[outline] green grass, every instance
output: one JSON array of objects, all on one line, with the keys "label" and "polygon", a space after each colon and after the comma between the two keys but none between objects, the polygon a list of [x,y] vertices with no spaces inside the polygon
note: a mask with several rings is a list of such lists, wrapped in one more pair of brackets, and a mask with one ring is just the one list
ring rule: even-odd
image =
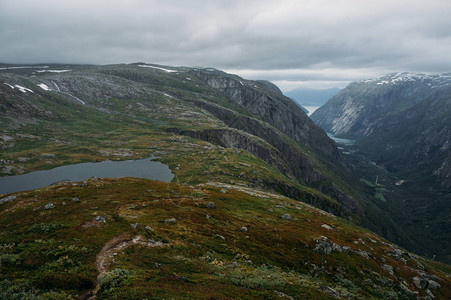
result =
[{"label": "green grass", "polygon": [[[203,298],[214,297],[222,299],[274,297],[274,289],[299,299],[307,297],[330,299],[329,294],[321,292],[321,287],[330,286],[343,297],[380,298],[390,292],[401,295],[399,290],[387,284],[386,280],[398,280],[381,269],[377,257],[385,257],[388,263],[398,268],[396,275],[411,283],[412,271],[403,264],[386,255],[385,251],[390,248],[382,243],[382,239],[350,222],[322,213],[310,206],[295,201],[281,196],[268,194],[260,197],[236,190],[205,186],[190,186],[128,178],[130,179],[89,181],[87,187],[60,185],[29,192],[17,193],[17,199],[0,206],[0,282],[8,282],[17,289],[17,293],[31,293],[42,296],[51,293],[74,298],[95,286],[97,274],[95,263],[96,255],[107,241],[124,234],[130,238],[137,235],[170,244],[165,247],[132,246],[119,251],[109,268],[110,272],[103,275],[100,281],[99,299],[149,298]],[[369,252],[373,258],[369,260],[353,252],[346,254],[336,252],[327,256],[314,253],[315,240],[326,235],[330,241]],[[451,282],[442,275],[439,263],[422,260],[428,271],[444,278],[440,292],[443,297],[451,293]],[[377,289],[367,287],[362,279],[361,270],[377,285]],[[95,215],[105,216],[107,223],[94,223]],[[198,205],[212,201],[217,208],[208,209]],[[48,202],[55,203],[56,208],[47,211],[43,207]],[[283,220],[279,217],[288,212],[294,220]],[[176,218],[176,223],[163,223],[167,218]],[[238,231],[243,225],[249,229],[246,233]],[[132,222],[141,224],[136,230],[131,227]],[[333,230],[325,229],[322,224],[334,226]],[[360,238],[367,244],[353,244]],[[80,202],[69,201],[76,196]],[[65,200],[68,206],[60,206]]]}]

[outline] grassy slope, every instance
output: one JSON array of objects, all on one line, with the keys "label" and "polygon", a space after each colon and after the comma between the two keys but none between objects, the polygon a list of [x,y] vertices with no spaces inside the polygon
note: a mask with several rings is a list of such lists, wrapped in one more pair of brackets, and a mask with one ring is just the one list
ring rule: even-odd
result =
[{"label": "grassy slope", "polygon": [[[191,186],[135,179],[89,181],[87,188],[77,184],[63,184],[29,192],[17,193],[17,199],[3,205],[0,212],[1,280],[7,279],[16,289],[55,298],[74,297],[94,288],[97,274],[95,262],[97,254],[106,242],[116,237],[128,240],[137,235],[169,244],[162,247],[134,245],[117,252],[108,272],[102,276],[98,299],[155,297],[160,298],[235,298],[276,297],[275,290],[297,298],[332,298],[328,293],[319,291],[327,285],[343,297],[374,298],[407,297],[398,290],[398,278],[405,280],[410,288],[414,289],[411,278],[416,273],[408,267],[418,267],[412,258],[405,264],[390,257],[384,251],[393,249],[381,238],[348,222],[296,201],[277,195],[239,188],[203,185]],[[317,239],[326,236],[330,242],[349,246],[356,251],[360,249],[370,254],[369,260],[353,251],[348,254],[334,252],[329,255],[320,255],[313,252]],[[438,292],[444,298],[451,297],[451,280],[441,273],[450,271],[448,266],[419,259],[429,273],[434,273],[446,279],[440,280],[442,287]],[[380,267],[384,264],[393,265],[395,274],[391,275]],[[279,217],[288,212],[295,220],[284,220]],[[106,223],[93,221],[96,216],[104,216]],[[216,208],[210,209],[202,206],[213,201]],[[48,202],[56,205],[54,209],[43,209]],[[168,218],[176,218],[176,223],[164,223]],[[239,231],[242,226],[248,227],[248,232]],[[333,229],[323,228],[322,224],[329,224]],[[141,224],[135,229],[130,226],[135,223]],[[76,196],[80,201],[71,201]]]},{"label": "grassy slope", "polygon": [[[221,193],[218,188],[184,187],[176,182],[194,185],[208,181],[264,187],[269,183],[284,183],[324,198],[320,193],[291,181],[259,159],[245,151],[220,147],[164,132],[165,128],[173,126],[192,129],[215,128],[223,125],[204,111],[188,106],[184,102],[155,92],[150,99],[109,99],[101,104],[118,112],[114,114],[104,114],[93,108],[70,104],[58,98],[39,98],[57,117],[42,122],[3,129],[2,133],[15,138],[2,151],[1,158],[25,172],[79,162],[147,157],[151,154],[160,155],[176,174],[174,183],[166,184],[142,180],[97,181],[82,189],[78,186],[60,186],[18,194],[18,200],[0,206],[1,233],[0,237],[1,279],[9,280],[18,291],[42,294],[59,297],[66,293],[74,297],[83,291],[92,289],[98,272],[95,267],[96,256],[107,241],[119,236],[126,240],[139,234],[151,238],[168,242],[171,246],[160,248],[135,245],[124,250],[124,255],[118,255],[110,269],[126,269],[109,273],[98,295],[105,298],[154,296],[158,298],[218,296],[218,290],[226,290],[224,297],[275,297],[274,289],[296,297],[327,298],[329,294],[318,291],[320,287],[331,286],[345,298],[354,294],[363,298],[393,296],[392,285],[397,287],[396,279],[380,268],[381,260],[368,260],[355,253],[348,255],[340,253],[324,256],[311,252],[316,240],[323,235],[336,243],[370,251],[372,246],[376,258],[385,256],[389,264],[400,268],[396,274],[406,279],[412,290],[411,273],[403,265],[383,253],[388,247],[372,234],[345,221],[323,214],[305,205],[300,209],[295,208],[298,202],[277,196],[257,197],[231,190]],[[226,102],[193,83],[191,97],[209,97],[222,104]],[[180,81],[163,80],[164,90],[173,89],[172,94],[177,95]],[[194,205],[199,202],[214,201],[217,209],[209,210]],[[448,281],[440,281],[443,287],[438,293],[449,296]],[[106,216],[107,223],[91,222],[95,215]],[[281,220],[280,216],[288,211],[296,221]],[[175,224],[165,224],[160,221],[172,217],[180,220]],[[56,209],[46,210],[42,207],[49,202],[55,203]],[[331,231],[320,226],[325,223],[339,226]],[[65,105],[73,109],[71,114],[61,114]],[[129,226],[136,221],[144,225],[135,230]],[[151,109],[142,111],[139,102],[150,105]],[[368,245],[353,244],[360,236]],[[250,229],[246,234],[237,231],[242,225]],[[379,244],[368,246],[369,236]],[[43,153],[55,154],[55,158],[41,157]],[[2,288],[5,292],[10,283],[2,281]],[[446,266],[434,265],[432,273]],[[81,202],[71,202],[72,197],[79,197]],[[30,158],[24,162],[19,162],[18,157]],[[371,281],[361,282],[362,275]],[[196,114],[180,115],[194,110]],[[428,266],[433,263],[421,261]],[[206,213],[213,217],[207,220]],[[68,205],[60,206],[64,200]]]}]

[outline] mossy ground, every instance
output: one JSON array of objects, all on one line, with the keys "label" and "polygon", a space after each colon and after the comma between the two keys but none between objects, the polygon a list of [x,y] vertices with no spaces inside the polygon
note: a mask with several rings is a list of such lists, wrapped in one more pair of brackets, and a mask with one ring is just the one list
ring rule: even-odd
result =
[{"label": "mossy ground", "polygon": [[[169,244],[164,247],[133,245],[118,252],[114,259],[97,295],[99,299],[176,298],[212,298],[221,299],[244,298],[278,298],[275,291],[300,299],[310,298],[327,299],[333,297],[320,289],[329,286],[341,297],[372,298],[409,298],[397,288],[400,278],[406,281],[409,288],[414,289],[411,277],[416,275],[409,267],[416,267],[412,260],[405,264],[387,255],[385,251],[391,248],[379,237],[350,223],[305,204],[277,195],[239,187],[226,188],[207,185],[186,186],[174,183],[165,183],[140,179],[125,178],[90,180],[87,187],[70,183],[62,184],[28,192],[16,193],[17,199],[2,205],[0,213],[0,281],[8,280],[12,286],[20,287],[35,295],[64,299],[77,297],[94,288],[98,272],[96,268],[96,255],[107,241],[124,234],[130,238],[137,235]],[[449,271],[446,266],[420,259],[427,272],[441,276],[439,295],[447,299],[451,294],[451,280],[442,274]],[[349,246],[354,250],[348,254],[334,252],[328,256],[313,252],[317,240],[323,236],[342,246]],[[394,266],[395,274],[391,275],[380,267],[383,263]],[[358,249],[370,253],[371,258],[367,259],[357,253]],[[294,220],[285,220],[280,217],[288,212]],[[96,215],[104,217],[106,222],[95,222]],[[47,203],[54,203],[55,209],[44,209]],[[207,202],[214,202],[215,208],[205,208]],[[175,217],[176,223],[163,222]],[[247,232],[239,231],[246,226]],[[80,201],[72,201],[76,196]]]}]

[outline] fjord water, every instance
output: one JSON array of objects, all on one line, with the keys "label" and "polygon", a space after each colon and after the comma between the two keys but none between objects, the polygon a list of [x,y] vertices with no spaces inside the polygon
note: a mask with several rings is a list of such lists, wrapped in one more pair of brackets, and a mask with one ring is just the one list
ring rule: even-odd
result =
[{"label": "fjord water", "polygon": [[335,141],[337,144],[346,145],[353,145],[355,142],[355,140],[340,138],[337,137],[332,133],[327,132],[328,137]]},{"label": "fjord water", "polygon": [[33,172],[23,175],[0,177],[0,194],[10,193],[20,191],[24,191],[44,187],[63,180],[76,181],[80,181],[85,180],[91,177],[135,177],[170,182],[174,176],[168,166],[160,162],[151,160],[151,158],[146,159],[119,161],[105,161],[93,163],[83,163],[58,167],[48,170]]}]

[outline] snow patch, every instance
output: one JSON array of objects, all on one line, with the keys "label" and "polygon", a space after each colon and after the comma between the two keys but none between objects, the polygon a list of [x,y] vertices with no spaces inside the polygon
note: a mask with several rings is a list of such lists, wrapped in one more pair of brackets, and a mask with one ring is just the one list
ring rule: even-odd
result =
[{"label": "snow patch", "polygon": [[46,84],[40,83],[42,84],[37,84],[40,88],[47,91],[51,91],[51,90]]},{"label": "snow patch", "polygon": [[24,93],[29,92],[34,93],[32,90],[19,85],[15,85],[14,87],[18,88],[20,91]]},{"label": "snow patch", "polygon": [[164,93],[163,92],[164,96],[171,98],[175,99],[174,98],[174,97],[168,94]]},{"label": "snow patch", "polygon": [[14,89],[14,86],[11,85],[7,83],[3,83],[8,86],[12,89]]},{"label": "snow patch", "polygon": [[170,73],[175,72],[179,72],[176,70],[167,69],[159,67],[158,67],[147,65],[138,65],[139,67],[143,67],[156,69],[164,71]]},{"label": "snow patch", "polygon": [[67,70],[40,70],[36,72],[41,73],[46,72],[55,73],[62,73],[72,71],[69,69]]},{"label": "snow patch", "polygon": [[17,67],[4,67],[0,68],[0,70],[7,70],[20,69],[37,68],[48,68],[48,66],[19,66]]},{"label": "snow patch", "polygon": [[56,83],[52,81],[53,85],[54,84],[58,91],[60,91],[60,88],[59,87]]}]

